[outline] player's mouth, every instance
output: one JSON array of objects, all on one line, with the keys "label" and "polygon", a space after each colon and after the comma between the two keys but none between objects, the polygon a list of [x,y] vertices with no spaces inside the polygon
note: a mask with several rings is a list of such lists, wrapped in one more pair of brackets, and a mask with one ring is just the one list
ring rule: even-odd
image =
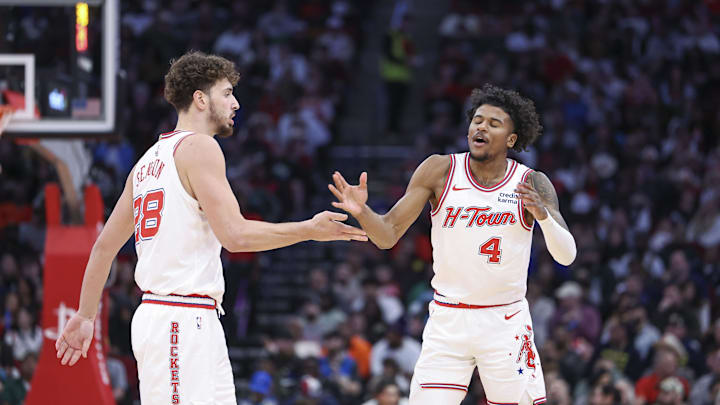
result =
[{"label": "player's mouth", "polygon": [[229,119],[229,122],[230,126],[234,126],[234,122],[233,120],[235,116],[235,114],[232,114]]},{"label": "player's mouth", "polygon": [[472,144],[477,147],[480,147],[488,143],[487,139],[484,135],[480,134],[475,134],[472,138]]}]

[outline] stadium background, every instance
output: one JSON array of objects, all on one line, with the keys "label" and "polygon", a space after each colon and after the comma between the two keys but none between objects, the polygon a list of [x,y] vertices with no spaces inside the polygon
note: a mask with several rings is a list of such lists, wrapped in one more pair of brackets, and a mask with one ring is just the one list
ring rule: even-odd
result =
[{"label": "stadium background", "polygon": [[[551,404],[635,404],[654,391],[658,404],[717,404],[720,390],[720,170],[720,4],[714,0],[403,1],[363,0],[255,1],[128,0],[121,2],[120,67],[127,75],[118,121],[124,123],[118,139],[84,142],[92,161],[86,181],[98,184],[109,212],[133,163],[160,133],[174,129],[174,111],[162,98],[163,79],[169,60],[192,48],[222,54],[235,61],[243,76],[236,93],[241,105],[236,136],[220,141],[227,158],[228,177],[246,216],[275,222],[302,219],[329,207],[332,195],[325,189],[335,168],[354,180],[361,170],[369,171],[370,205],[382,212],[398,200],[414,167],[429,154],[466,150],[464,111],[470,90],[487,82],[515,89],[535,100],[546,130],[535,146],[515,158],[548,174],[557,188],[562,210],[578,243],[578,259],[567,269],[553,262],[536,231],[527,290]],[[359,404],[372,399],[377,391],[394,383],[405,396],[430,298],[431,256],[427,211],[392,250],[382,252],[369,243],[307,244],[261,254],[223,254],[227,285],[225,325],[240,404]],[[0,404],[21,404],[32,377],[42,339],[40,328],[44,228],[43,185],[58,178],[52,166],[26,147],[4,139],[0,141],[0,271],[1,285]],[[118,404],[133,404],[137,399],[136,377],[129,342],[129,323],[141,293],[133,283],[134,249],[128,243],[119,256],[110,287],[109,370]],[[43,46],[31,38],[43,16],[26,15],[36,24],[14,24],[13,48]],[[464,404],[485,404],[476,374]]]}]

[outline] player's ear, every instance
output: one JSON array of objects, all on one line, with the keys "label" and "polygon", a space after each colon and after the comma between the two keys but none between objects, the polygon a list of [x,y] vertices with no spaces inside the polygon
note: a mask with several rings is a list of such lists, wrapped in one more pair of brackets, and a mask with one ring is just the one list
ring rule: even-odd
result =
[{"label": "player's ear", "polygon": [[204,110],[207,106],[209,99],[208,97],[203,91],[199,90],[195,90],[193,94],[193,102],[200,111]]},{"label": "player's ear", "polygon": [[512,133],[508,136],[507,141],[507,147],[510,148],[514,147],[518,137],[516,133]]}]

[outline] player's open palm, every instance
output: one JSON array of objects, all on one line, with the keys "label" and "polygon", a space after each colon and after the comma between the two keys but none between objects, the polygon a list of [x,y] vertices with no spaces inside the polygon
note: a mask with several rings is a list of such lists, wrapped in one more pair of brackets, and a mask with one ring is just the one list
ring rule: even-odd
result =
[{"label": "player's open palm", "polygon": [[352,240],[363,241],[367,241],[368,238],[364,230],[346,224],[342,222],[348,218],[347,214],[328,211],[324,211],[315,215],[311,220],[311,239],[317,241]]},{"label": "player's open palm", "polygon": [[70,319],[63,330],[61,334],[56,341],[55,345],[57,352],[57,358],[61,358],[61,364],[73,366],[79,360],[80,356],[87,359],[87,353],[93,337],[94,329],[93,321],[87,318],[75,314]]},{"label": "player's open palm", "polygon": [[356,216],[360,214],[368,198],[367,183],[367,173],[363,172],[360,176],[359,185],[350,185],[337,170],[333,175],[333,179],[334,185],[329,183],[328,188],[339,201],[331,203],[335,207],[343,210],[354,216]]}]

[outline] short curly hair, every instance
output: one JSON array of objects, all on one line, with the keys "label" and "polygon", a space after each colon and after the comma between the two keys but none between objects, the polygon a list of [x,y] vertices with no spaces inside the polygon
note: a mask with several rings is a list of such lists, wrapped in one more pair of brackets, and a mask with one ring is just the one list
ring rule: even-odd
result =
[{"label": "short curly hair", "polygon": [[468,121],[472,121],[474,115],[476,111],[481,105],[486,104],[498,107],[507,113],[512,120],[514,127],[514,132],[518,137],[512,149],[518,152],[525,150],[541,135],[543,129],[541,124],[533,101],[520,95],[518,92],[497,87],[490,84],[486,84],[480,89],[474,89],[471,94],[470,98],[471,108],[466,112]]},{"label": "short curly hair", "polygon": [[240,79],[240,75],[237,71],[233,62],[222,57],[197,51],[191,51],[170,62],[171,66],[165,77],[164,95],[167,101],[174,106],[178,112],[186,111],[192,103],[194,91],[199,90],[207,93],[212,86],[219,80],[226,78],[234,87]]}]

